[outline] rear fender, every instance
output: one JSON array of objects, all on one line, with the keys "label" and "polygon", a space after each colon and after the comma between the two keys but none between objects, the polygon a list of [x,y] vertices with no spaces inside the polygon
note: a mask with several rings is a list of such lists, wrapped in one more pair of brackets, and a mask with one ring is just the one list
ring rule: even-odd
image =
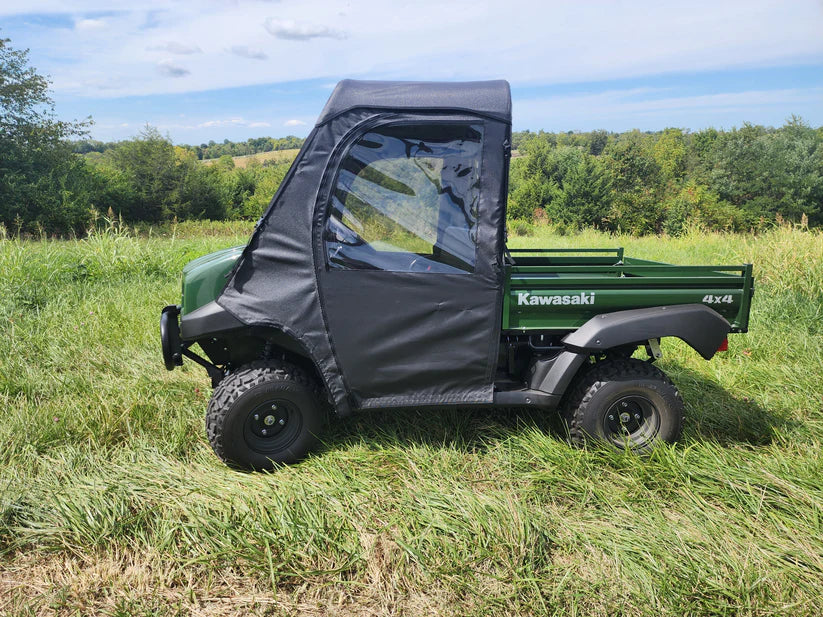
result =
[{"label": "rear fender", "polygon": [[667,336],[674,336],[683,340],[708,360],[713,357],[730,330],[730,324],[715,311],[703,305],[692,304],[622,311],[595,316],[574,332],[567,335],[562,341],[566,349],[552,358],[537,359],[531,364],[528,382],[530,388],[559,396],[563,394],[575,376],[590,356],[623,346],[637,344]]},{"label": "rear fender", "polygon": [[594,353],[600,352],[628,344],[641,344],[648,340],[671,336],[679,338],[688,344],[707,360],[712,358],[731,329],[730,324],[714,310],[702,304],[690,304],[630,310],[603,314],[593,317],[577,330],[564,337],[563,344],[572,351]]}]

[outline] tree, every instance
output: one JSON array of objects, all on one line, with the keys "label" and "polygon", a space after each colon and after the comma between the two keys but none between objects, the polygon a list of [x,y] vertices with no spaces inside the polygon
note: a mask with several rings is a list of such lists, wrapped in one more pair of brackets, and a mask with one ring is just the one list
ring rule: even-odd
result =
[{"label": "tree", "polygon": [[595,157],[579,146],[553,146],[550,141],[539,136],[523,142],[522,147],[525,156],[515,160],[512,172],[513,189],[509,215],[514,218],[531,219],[536,209],[543,209],[552,221],[575,227],[589,225],[602,226],[611,204],[611,178],[608,169]]},{"label": "tree", "polygon": [[167,207],[167,216],[171,214],[179,219],[201,219],[220,220],[226,218],[228,201],[221,182],[221,170],[218,166],[201,164],[192,152],[180,147],[174,147],[176,188],[171,195],[171,202]]},{"label": "tree", "polygon": [[551,198],[552,192],[556,187],[558,174],[557,159],[554,151],[555,145],[542,135],[530,136],[520,144],[521,157],[513,160],[510,172],[510,179],[511,201],[508,208],[509,216],[513,218],[531,219],[535,210],[539,208],[545,208]]},{"label": "tree", "polygon": [[8,226],[19,223],[29,230],[42,229],[48,232],[62,232],[83,227],[88,219],[88,172],[83,161],[75,157],[66,141],[68,137],[84,135],[90,122],[64,122],[56,119],[53,102],[49,95],[49,81],[29,65],[28,50],[15,50],[9,45],[10,39],[0,39],[0,221]]},{"label": "tree", "polygon": [[713,150],[710,177],[711,186],[718,195],[744,211],[752,224],[760,218],[774,220],[778,215],[798,223],[806,213],[811,225],[823,224],[823,141],[819,130],[812,129],[799,118],[793,116],[784,126],[776,130],[748,124],[727,133],[721,133]]},{"label": "tree", "polygon": [[589,135],[590,140],[589,147],[589,152],[591,155],[598,156],[603,152],[609,141],[609,134],[604,130],[594,130]]},{"label": "tree", "polygon": [[686,146],[683,132],[679,129],[675,128],[666,128],[653,147],[653,156],[664,178],[670,181],[674,181],[681,180],[685,172],[686,152]]},{"label": "tree", "polygon": [[552,194],[551,200],[546,209],[547,213],[552,220],[563,222],[576,227],[594,226],[599,228],[603,227],[611,205],[611,177],[604,165],[593,156],[575,149],[566,149],[566,153],[558,148],[558,154],[566,159],[561,162],[562,178]]},{"label": "tree", "polygon": [[660,168],[653,155],[652,138],[635,130],[621,135],[619,139],[609,144],[604,152],[607,167],[611,173],[615,194],[609,218],[610,229],[630,231],[637,234],[654,233],[660,229],[663,213],[661,201],[663,190],[663,184]]},{"label": "tree", "polygon": [[730,231],[745,230],[745,223],[742,211],[721,199],[706,186],[700,184],[693,180],[689,180],[677,194],[670,197],[664,202],[665,216],[662,230],[671,235],[680,235],[692,226],[697,226],[707,229]]},{"label": "tree", "polygon": [[233,158],[229,155],[222,155],[218,160],[216,164],[222,170],[226,171],[231,170],[235,168],[235,163]]},{"label": "tree", "polygon": [[766,137],[766,156],[770,179],[768,190],[775,212],[790,220],[797,222],[801,220],[803,215],[807,215],[810,224],[817,225],[823,223],[823,135],[811,128],[800,118],[793,116],[781,129]]},{"label": "tree", "polygon": [[741,128],[719,134],[712,152],[713,158],[711,162],[711,177],[712,187],[721,197],[737,206],[743,206],[758,197],[764,197],[768,194],[769,170],[765,137],[767,133],[764,127],[746,123]]},{"label": "tree", "polygon": [[0,94],[0,130],[4,139],[12,139],[23,142],[30,137],[34,128],[46,126],[53,122],[53,104],[48,93],[49,81],[44,77],[39,75],[34,68],[28,66],[28,50],[15,50],[9,46],[10,39],[0,39]]},{"label": "tree", "polygon": [[115,148],[107,152],[107,164],[121,172],[133,189],[133,200],[129,203],[123,204],[122,213],[126,220],[133,221],[159,222],[167,217],[174,204],[173,193],[179,186],[176,170],[175,150],[169,139],[163,136],[154,127],[146,126],[136,139],[122,142]]}]

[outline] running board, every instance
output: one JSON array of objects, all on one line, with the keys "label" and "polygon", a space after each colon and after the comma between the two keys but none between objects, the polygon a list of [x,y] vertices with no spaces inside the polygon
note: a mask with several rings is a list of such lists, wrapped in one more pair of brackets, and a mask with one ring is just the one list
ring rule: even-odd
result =
[{"label": "running board", "polygon": [[551,394],[538,390],[522,388],[524,389],[494,391],[494,404],[498,406],[520,406],[537,407],[549,409],[554,409],[558,407],[561,397],[560,395]]}]

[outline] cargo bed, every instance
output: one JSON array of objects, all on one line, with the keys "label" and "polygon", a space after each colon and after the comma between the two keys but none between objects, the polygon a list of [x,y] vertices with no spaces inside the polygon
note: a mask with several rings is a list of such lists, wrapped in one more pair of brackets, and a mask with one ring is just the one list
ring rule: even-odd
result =
[{"label": "cargo bed", "polygon": [[506,281],[503,310],[503,332],[535,331],[558,332],[574,330],[597,314],[631,309],[680,304],[703,304],[712,308],[729,321],[733,332],[747,332],[750,304],[753,291],[752,265],[684,266],[625,257],[623,248],[610,249],[510,249],[512,263],[506,265]]}]

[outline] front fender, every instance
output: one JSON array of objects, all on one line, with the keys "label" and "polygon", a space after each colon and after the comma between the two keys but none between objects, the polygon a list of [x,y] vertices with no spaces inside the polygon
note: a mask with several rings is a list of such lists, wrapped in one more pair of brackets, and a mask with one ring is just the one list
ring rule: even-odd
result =
[{"label": "front fender", "polygon": [[628,344],[641,343],[648,340],[670,336],[679,338],[688,344],[707,360],[711,359],[731,329],[730,324],[714,310],[702,304],[690,304],[629,310],[603,314],[593,317],[577,330],[564,337],[563,344],[572,350],[582,352],[591,352],[602,351]]}]

